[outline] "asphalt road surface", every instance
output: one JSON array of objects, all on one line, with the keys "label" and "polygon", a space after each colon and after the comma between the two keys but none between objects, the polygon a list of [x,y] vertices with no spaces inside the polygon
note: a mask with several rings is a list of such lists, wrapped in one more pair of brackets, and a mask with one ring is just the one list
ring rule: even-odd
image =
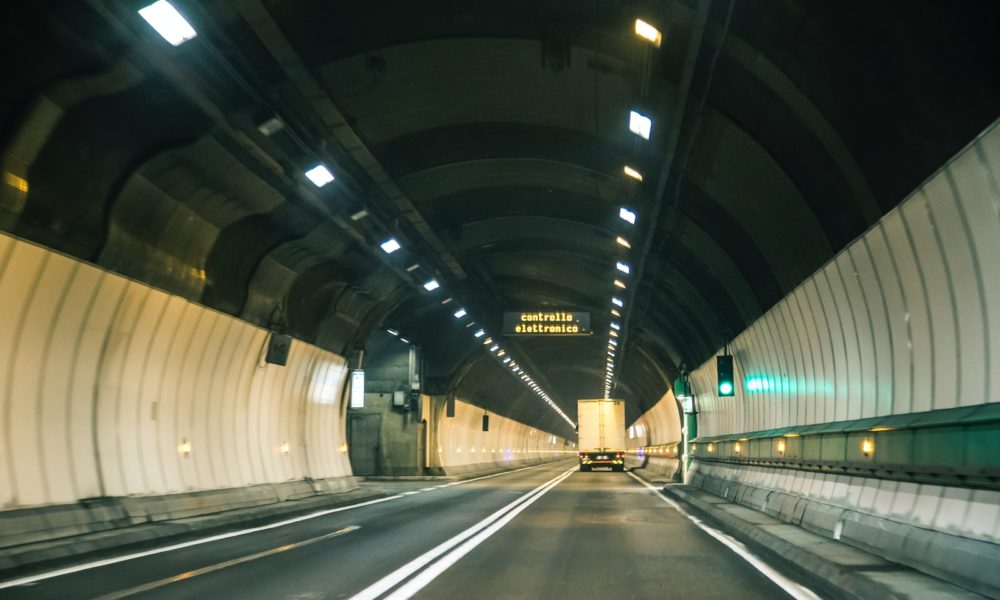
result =
[{"label": "asphalt road surface", "polygon": [[380,484],[395,494],[389,498],[283,524],[150,555],[132,557],[10,587],[0,587],[0,598],[177,598],[316,599],[326,598],[377,599],[558,598],[562,600],[643,598],[734,599],[790,597],[776,583],[628,473],[578,472],[574,463],[563,462],[456,484],[405,482]]}]

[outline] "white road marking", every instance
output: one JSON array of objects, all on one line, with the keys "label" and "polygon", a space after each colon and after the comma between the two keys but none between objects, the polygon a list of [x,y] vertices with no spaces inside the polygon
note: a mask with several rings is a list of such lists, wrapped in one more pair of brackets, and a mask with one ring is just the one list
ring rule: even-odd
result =
[{"label": "white road marking", "polygon": [[[528,506],[577,470],[576,466],[536,488],[526,495],[508,504],[476,524],[425,553],[356,594],[349,600],[374,600],[398,585],[418,571],[447,552],[452,551],[387,598],[395,599],[408,598],[424,587],[446,569],[505,525]],[[453,550],[459,544],[463,545]]]},{"label": "white road marking", "polygon": [[[350,510],[406,497],[402,493],[390,496],[367,501],[356,504],[324,510],[270,524],[212,536],[130,554],[90,562],[11,580],[0,582],[0,590],[20,586],[32,584],[49,579],[167,552],[273,529],[339,512]],[[525,467],[452,483],[447,486],[462,485],[495,477],[550,465],[551,463],[542,464]]]},{"label": "white road marking", "polygon": [[279,547],[211,565],[190,571],[185,572],[175,576],[154,581],[143,585],[101,596],[97,600],[117,600],[153,590],[174,583],[191,579],[196,577],[269,556],[344,535],[361,528],[352,525],[324,535],[285,545]]},{"label": "white road marking", "polygon": [[819,596],[809,589],[786,577],[777,571],[752,552],[743,544],[734,538],[708,525],[700,519],[689,513],[673,500],[663,495],[659,489],[630,472],[628,474],[641,484],[650,490],[659,498],[693,522],[694,524],[727,547],[749,563],[765,576],[797,600],[822,600]]}]

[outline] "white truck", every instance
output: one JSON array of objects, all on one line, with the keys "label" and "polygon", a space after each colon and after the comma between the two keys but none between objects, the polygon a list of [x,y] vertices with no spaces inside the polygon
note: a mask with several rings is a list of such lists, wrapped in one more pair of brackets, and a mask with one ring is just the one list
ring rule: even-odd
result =
[{"label": "white truck", "polygon": [[623,400],[601,399],[579,399],[578,404],[578,439],[580,470],[585,472],[590,471],[595,467],[609,467],[614,471],[624,471],[624,458],[626,449],[625,404]]}]

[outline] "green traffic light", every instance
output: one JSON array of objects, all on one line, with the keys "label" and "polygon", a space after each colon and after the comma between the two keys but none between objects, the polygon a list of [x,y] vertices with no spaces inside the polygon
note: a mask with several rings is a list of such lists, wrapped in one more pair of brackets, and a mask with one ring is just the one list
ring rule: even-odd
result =
[{"label": "green traffic light", "polygon": [[721,395],[727,395],[731,394],[733,390],[733,385],[729,382],[721,382],[719,386],[719,390]]}]

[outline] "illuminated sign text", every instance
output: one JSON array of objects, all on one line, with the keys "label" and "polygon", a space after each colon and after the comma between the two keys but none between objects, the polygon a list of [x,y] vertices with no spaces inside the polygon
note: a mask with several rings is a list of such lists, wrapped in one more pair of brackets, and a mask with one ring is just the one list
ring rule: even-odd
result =
[{"label": "illuminated sign text", "polygon": [[590,335],[590,312],[580,312],[545,310],[535,310],[533,311],[513,311],[504,313],[503,330],[505,335],[540,335],[544,336],[573,335]]}]

